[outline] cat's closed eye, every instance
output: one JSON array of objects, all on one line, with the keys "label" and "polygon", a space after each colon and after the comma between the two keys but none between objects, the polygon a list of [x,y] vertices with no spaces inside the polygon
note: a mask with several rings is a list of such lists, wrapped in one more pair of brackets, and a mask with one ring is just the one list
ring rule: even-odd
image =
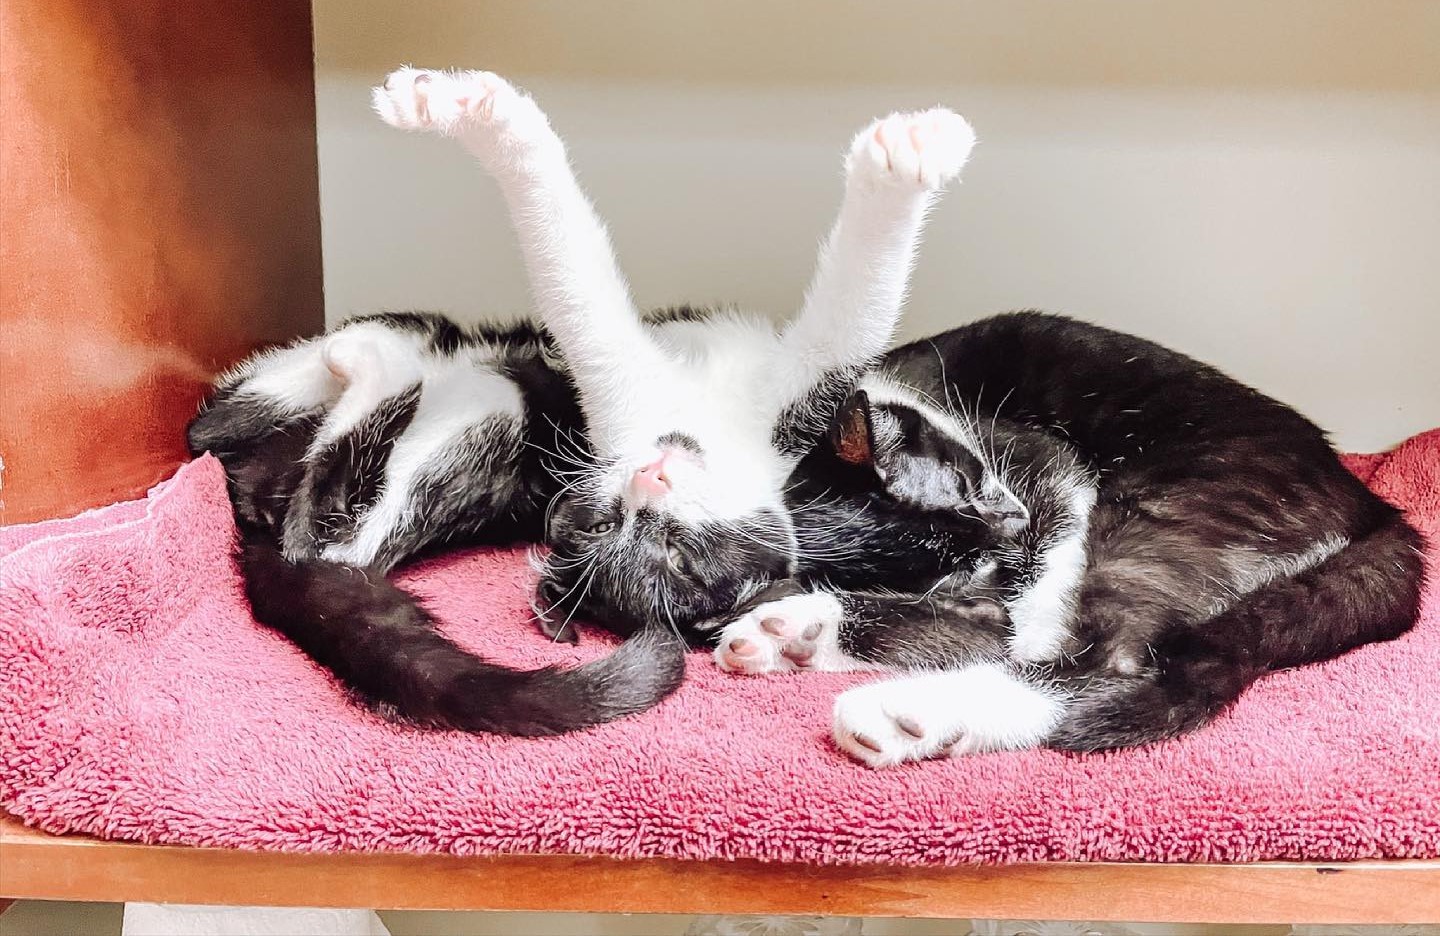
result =
[{"label": "cat's closed eye", "polygon": [[666,551],[667,559],[672,569],[677,573],[688,577],[692,575],[693,567],[683,552],[673,545],[668,545]]},{"label": "cat's closed eye", "polygon": [[611,520],[602,520],[596,522],[585,528],[584,532],[589,535],[602,535],[611,532],[616,526],[615,522]]}]

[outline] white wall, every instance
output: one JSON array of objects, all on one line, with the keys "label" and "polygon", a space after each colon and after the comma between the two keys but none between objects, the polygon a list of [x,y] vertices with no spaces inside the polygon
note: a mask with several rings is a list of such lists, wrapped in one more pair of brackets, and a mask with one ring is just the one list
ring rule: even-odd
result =
[{"label": "white wall", "polygon": [[517,255],[497,195],[455,146],[387,129],[368,114],[368,88],[398,63],[494,68],[533,90],[568,143],[585,184],[607,218],[641,304],[730,302],[781,315],[794,308],[839,194],[839,154],[852,132],[874,114],[943,101],[968,115],[982,139],[962,185],[937,213],[917,274],[904,332],[917,336],[1003,309],[1039,306],[1140,333],[1197,355],[1302,408],[1351,449],[1378,449],[1440,422],[1440,6],[1428,0],[1136,2],[848,2],[730,3],[315,0],[317,91],[328,318],[380,308],[439,308],[467,318],[523,313],[528,301]]}]

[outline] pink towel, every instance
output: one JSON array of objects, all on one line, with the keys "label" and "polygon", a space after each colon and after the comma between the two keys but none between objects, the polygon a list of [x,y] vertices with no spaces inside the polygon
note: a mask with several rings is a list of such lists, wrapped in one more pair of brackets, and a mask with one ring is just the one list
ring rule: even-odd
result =
[{"label": "pink towel", "polygon": [[[288,642],[250,620],[229,550],[234,533],[219,463],[206,457],[186,467],[143,500],[66,520],[0,532],[0,806],[40,828],[151,842],[314,851],[372,849],[462,853],[600,853],[619,856],[925,864],[1051,860],[1194,861],[1440,857],[1440,576],[1432,576],[1419,627],[1400,641],[1361,649],[1329,664],[1272,675],[1245,695],[1231,713],[1194,735],[1145,750],[1083,757],[1044,751],[979,756],[875,772],[839,756],[827,737],[832,698],[843,688],[878,676],[805,674],[754,678],[727,676],[696,654],[682,691],[650,713],[578,735],[532,741],[397,728],[346,703],[332,681]],[[518,551],[471,551],[428,562],[403,576],[457,639],[500,660],[522,665],[573,664],[611,650],[611,640],[591,631],[579,647],[549,644],[526,621],[532,573]],[[1440,537],[1440,434],[1437,429],[1386,455],[1351,462],[1378,492],[1406,509],[1434,544]]]}]

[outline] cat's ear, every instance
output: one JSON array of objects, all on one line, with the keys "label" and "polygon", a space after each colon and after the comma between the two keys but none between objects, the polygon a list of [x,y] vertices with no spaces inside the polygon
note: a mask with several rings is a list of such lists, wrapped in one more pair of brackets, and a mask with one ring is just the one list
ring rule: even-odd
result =
[{"label": "cat's ear", "polygon": [[855,390],[842,406],[830,429],[830,440],[832,448],[841,460],[857,466],[874,466],[874,438],[873,423],[869,398],[864,390]]},{"label": "cat's ear", "polygon": [[538,629],[545,637],[556,643],[577,644],[579,640],[579,634],[569,621],[563,619],[558,621],[548,615],[535,615],[535,622]]},{"label": "cat's ear", "polygon": [[545,575],[544,569],[537,587],[536,598],[532,605],[534,623],[543,635],[555,642],[574,644],[579,643],[579,635],[576,629],[570,625],[569,615],[560,616],[557,606],[568,592],[553,579]]}]

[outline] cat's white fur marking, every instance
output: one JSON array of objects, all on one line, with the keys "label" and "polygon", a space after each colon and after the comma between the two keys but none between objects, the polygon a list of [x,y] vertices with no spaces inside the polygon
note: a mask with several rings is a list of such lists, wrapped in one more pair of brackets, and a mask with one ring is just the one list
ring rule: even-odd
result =
[{"label": "cat's white fur marking", "polygon": [[587,414],[590,438],[602,455],[620,455],[633,423],[646,423],[645,402],[673,399],[669,368],[638,317],[606,230],[569,167],[564,145],[534,101],[494,74],[482,71],[450,72],[402,68],[373,91],[373,106],[382,119],[397,127],[435,131],[458,140],[495,179],[507,203],[541,319],[563,349]]},{"label": "cat's white fur marking", "polygon": [[1071,632],[1071,625],[1077,609],[1078,596],[1088,562],[1086,545],[1089,515],[1096,501],[1097,491],[1092,478],[1073,479],[1066,496],[1069,501],[1072,524],[1059,540],[1045,549],[1041,573],[1037,580],[1016,597],[1004,602],[1014,630],[1008,643],[1010,655],[1018,661],[1032,663],[1056,661]]},{"label": "cat's white fur marking", "polygon": [[217,380],[217,387],[238,387],[237,392],[245,396],[261,399],[282,412],[293,414],[303,413],[333,404],[344,389],[343,384],[324,364],[316,341],[310,340],[281,348],[271,349],[249,358]]},{"label": "cat's white fur marking", "polygon": [[[839,648],[838,627],[844,617],[844,609],[835,596],[822,590],[810,593],[788,596],[763,604],[721,629],[713,656],[718,666],[727,672],[758,674],[798,670],[831,671],[837,672],[877,668],[847,655]],[[743,653],[731,648],[739,641]]]},{"label": "cat's white fur marking", "polygon": [[833,737],[843,752],[872,767],[888,767],[911,761],[989,751],[1030,748],[1043,744],[1065,710],[1061,695],[1024,681],[1003,666],[978,664],[956,670],[918,674],[860,686],[840,694],[833,709]]},{"label": "cat's white fur marking", "polygon": [[424,354],[414,334],[398,332],[375,323],[358,323],[319,340],[319,351],[322,362],[344,388],[315,435],[310,447],[311,453],[317,453],[360,425],[385,400],[400,394],[421,381],[424,375]]}]

